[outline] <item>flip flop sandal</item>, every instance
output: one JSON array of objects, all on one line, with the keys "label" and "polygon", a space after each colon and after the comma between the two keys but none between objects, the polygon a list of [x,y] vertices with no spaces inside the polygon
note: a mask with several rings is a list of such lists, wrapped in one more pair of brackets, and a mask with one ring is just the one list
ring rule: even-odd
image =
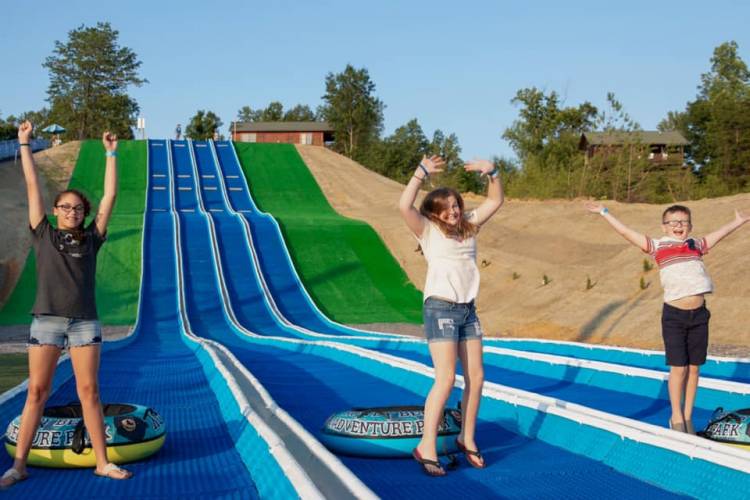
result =
[{"label": "flip flop sandal", "polygon": [[22,474],[14,468],[10,468],[4,473],[0,479],[3,482],[0,485],[0,489],[7,489],[28,478],[28,473]]},{"label": "flip flop sandal", "polygon": [[[483,457],[478,450],[470,450],[462,443],[457,438],[455,442],[458,449],[463,452],[468,463],[473,467],[478,469],[482,469],[486,467]],[[474,462],[470,457],[475,457],[483,461],[481,464]]]},{"label": "flip flop sandal", "polygon": [[[412,451],[413,458],[421,465],[423,472],[429,476],[434,477],[438,477],[445,476],[446,473],[439,461],[435,460],[423,459],[417,448]],[[430,466],[437,468],[438,470],[436,471],[427,467]]]},{"label": "flip flop sandal", "polygon": [[[119,467],[113,463],[108,463],[101,472],[97,472],[95,468],[94,474],[101,477],[104,477],[115,480],[123,480],[132,478],[132,473],[126,470]],[[112,473],[122,474],[124,476],[113,476]]]}]

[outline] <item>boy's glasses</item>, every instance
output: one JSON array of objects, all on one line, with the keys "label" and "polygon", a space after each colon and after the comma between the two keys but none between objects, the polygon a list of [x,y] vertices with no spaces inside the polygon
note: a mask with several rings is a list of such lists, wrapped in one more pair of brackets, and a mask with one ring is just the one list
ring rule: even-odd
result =
[{"label": "boy's glasses", "polygon": [[664,226],[665,225],[669,225],[671,227],[685,226],[689,226],[691,224],[691,220],[670,220],[668,221],[663,221]]},{"label": "boy's glasses", "polygon": [[85,209],[84,210],[84,206],[80,204],[78,205],[73,206],[69,204],[60,204],[55,206],[56,208],[61,209],[65,214],[70,213],[72,209],[73,210],[78,213],[83,213]]}]

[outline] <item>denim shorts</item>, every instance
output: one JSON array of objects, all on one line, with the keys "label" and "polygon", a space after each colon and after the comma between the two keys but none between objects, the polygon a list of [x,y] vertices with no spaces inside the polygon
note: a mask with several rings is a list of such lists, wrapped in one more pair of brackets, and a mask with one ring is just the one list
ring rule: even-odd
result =
[{"label": "denim shorts", "polygon": [[457,303],[430,297],[424,302],[423,313],[424,328],[426,338],[429,343],[444,341],[459,342],[474,339],[481,339],[482,335],[481,326],[476,314],[475,302]]},{"label": "denim shorts", "polygon": [[708,345],[710,312],[705,305],[693,310],[683,310],[664,303],[662,318],[662,334],[665,346],[666,365],[673,366],[702,365],[706,362]]},{"label": "denim shorts", "polygon": [[102,343],[101,325],[98,320],[88,320],[46,315],[34,315],[29,334],[27,346],[44,345],[54,345],[61,349],[68,347],[78,347]]}]

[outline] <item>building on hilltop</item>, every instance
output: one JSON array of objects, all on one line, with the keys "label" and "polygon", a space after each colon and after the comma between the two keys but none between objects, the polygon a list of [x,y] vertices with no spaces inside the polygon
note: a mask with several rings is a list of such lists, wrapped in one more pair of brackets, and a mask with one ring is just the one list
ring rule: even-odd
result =
[{"label": "building on hilltop", "polygon": [[643,150],[651,164],[655,166],[684,166],[685,148],[690,144],[679,131],[636,131],[628,132],[614,131],[612,132],[586,132],[582,134],[579,143],[579,150],[584,151],[586,165],[596,156],[610,155],[629,145]]},{"label": "building on hilltop", "polygon": [[321,146],[333,141],[333,129],[327,122],[304,122],[281,121],[277,122],[232,122],[230,128],[233,140],[240,142],[275,143],[308,144]]}]

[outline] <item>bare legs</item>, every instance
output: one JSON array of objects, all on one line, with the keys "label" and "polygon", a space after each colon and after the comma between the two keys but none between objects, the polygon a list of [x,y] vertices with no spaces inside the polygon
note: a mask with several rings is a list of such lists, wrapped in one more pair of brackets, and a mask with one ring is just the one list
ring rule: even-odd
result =
[{"label": "bare legs", "polygon": [[[50,393],[54,374],[61,351],[58,347],[51,345],[41,345],[29,347],[29,379],[27,399],[22,414],[13,466],[21,475],[25,475],[28,455],[46,403]],[[84,422],[97,460],[96,471],[101,473],[108,464],[103,419],[98,387],[98,373],[100,354],[100,344],[70,348],[70,355],[76,380],[77,391],[82,406]],[[130,477],[130,473],[121,469],[113,469],[106,475],[113,479],[125,479]]]},{"label": "bare legs", "polygon": [[677,425],[687,422],[691,422],[698,384],[700,367],[696,365],[689,365],[687,366],[671,366],[668,384],[669,394],[672,412],[671,417],[672,424]]},{"label": "bare legs", "polygon": [[96,472],[114,479],[125,479],[131,476],[130,472],[119,469],[105,475],[105,468],[109,463],[106,452],[106,440],[101,402],[99,397],[98,374],[101,344],[70,348],[70,354],[74,371],[78,396],[81,403],[83,418],[96,458]]},{"label": "bare legs", "polygon": [[[50,394],[52,381],[61,350],[57,347],[52,345],[33,346],[28,349],[29,369],[29,377],[27,397],[22,413],[13,466],[21,475],[26,475],[26,463],[31,446],[44,410],[44,406]],[[1,486],[8,486],[4,482]]]},{"label": "bare legs", "polygon": [[[468,450],[478,450],[475,440],[476,424],[484,379],[482,351],[482,344],[481,339],[473,339],[459,343],[458,353],[463,368],[465,385],[462,400],[462,428],[459,439]],[[471,456],[470,460],[480,466],[484,463],[482,458]]]},{"label": "bare legs", "polygon": [[[425,402],[423,436],[417,448],[421,456],[430,460],[437,460],[436,444],[438,428],[443,415],[444,407],[455,382],[456,358],[460,358],[464,373],[465,386],[462,402],[463,419],[460,440],[468,449],[476,449],[475,437],[476,421],[483,382],[482,347],[480,338],[458,343],[449,342],[431,342],[429,346],[435,372],[435,380]],[[436,467],[428,466],[436,472]]]}]

